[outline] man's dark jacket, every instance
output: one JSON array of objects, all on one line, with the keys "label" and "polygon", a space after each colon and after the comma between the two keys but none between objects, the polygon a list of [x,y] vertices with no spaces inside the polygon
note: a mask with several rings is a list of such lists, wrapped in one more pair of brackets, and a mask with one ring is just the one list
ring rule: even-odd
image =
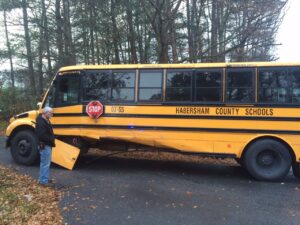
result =
[{"label": "man's dark jacket", "polygon": [[35,132],[38,138],[39,144],[48,145],[52,147],[55,147],[55,138],[52,127],[52,126],[49,120],[49,122],[40,115],[40,116],[37,117],[36,121],[36,125]]}]

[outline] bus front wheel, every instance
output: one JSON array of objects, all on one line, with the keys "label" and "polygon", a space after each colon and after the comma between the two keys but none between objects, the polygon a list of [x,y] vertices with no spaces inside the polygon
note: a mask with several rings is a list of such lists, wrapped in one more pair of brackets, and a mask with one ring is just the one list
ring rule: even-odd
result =
[{"label": "bus front wheel", "polygon": [[246,169],[254,178],[258,180],[271,181],[278,181],[283,179],[288,173],[290,169],[292,161],[291,156],[286,146],[279,142],[271,139],[265,139],[263,140],[259,140],[250,145],[246,151],[244,155],[243,161]]},{"label": "bus front wheel", "polygon": [[37,161],[38,157],[37,137],[36,136],[33,131],[29,130],[23,130],[21,131],[20,131],[14,135],[11,141],[11,154],[13,158],[17,163],[25,165],[31,165]]}]

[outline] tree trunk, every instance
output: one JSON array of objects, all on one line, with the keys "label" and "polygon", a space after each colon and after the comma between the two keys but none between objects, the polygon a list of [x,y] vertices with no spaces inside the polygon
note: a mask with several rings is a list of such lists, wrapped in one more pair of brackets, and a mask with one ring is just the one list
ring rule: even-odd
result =
[{"label": "tree trunk", "polygon": [[[39,38],[38,55],[38,80],[39,78],[38,86],[39,96],[42,96],[43,92],[43,48],[44,44],[43,35],[44,35],[42,26],[39,27],[40,34]],[[43,22],[42,16],[41,21],[42,25],[44,21]]]},{"label": "tree trunk", "polygon": [[5,33],[6,39],[6,43],[8,51],[8,53],[10,64],[10,72],[11,84],[14,92],[15,86],[15,81],[14,70],[12,56],[12,51],[11,49],[9,37],[7,25],[7,19],[6,10],[3,10],[4,18]]},{"label": "tree trunk", "polygon": [[218,49],[219,54],[218,61],[223,62],[225,61],[225,53],[224,55],[225,49],[225,45],[226,27],[226,23],[224,20],[224,2],[219,2],[218,13],[218,27],[219,27],[218,31],[218,35],[219,51]]},{"label": "tree trunk", "polygon": [[114,49],[114,53],[115,57],[114,62],[116,64],[120,64],[119,50],[118,47],[118,34],[116,20],[116,14],[115,12],[116,2],[115,0],[111,0],[111,18],[113,31],[112,29],[112,38]]},{"label": "tree trunk", "polygon": [[44,22],[44,29],[45,45],[47,56],[46,55],[47,59],[48,71],[47,73],[48,77],[47,77],[49,80],[52,79],[53,74],[52,73],[52,65],[51,60],[50,45],[49,36],[48,23],[48,19],[46,13],[45,0],[41,0],[42,8],[42,19]]},{"label": "tree trunk", "polygon": [[31,42],[29,32],[28,22],[27,9],[27,2],[26,0],[22,0],[23,17],[23,21],[25,34],[26,50],[27,52],[28,70],[30,80],[32,97],[36,99],[36,88],[35,75],[33,65],[33,56],[31,50]]},{"label": "tree trunk", "polygon": [[126,6],[127,19],[128,27],[128,39],[130,46],[130,51],[131,55],[130,60],[131,63],[136,63],[138,62],[137,58],[136,45],[135,46],[136,41],[136,37],[135,32],[133,26],[133,21],[132,6],[131,8],[132,2],[131,4],[130,0],[127,0],[126,3],[127,3]]},{"label": "tree trunk", "polygon": [[[169,59],[168,52],[168,35],[166,33],[162,32],[161,31],[158,38],[159,42],[159,63],[168,63]],[[159,28],[162,29],[164,28]]]},{"label": "tree trunk", "polygon": [[66,57],[65,62],[69,65],[71,65],[76,64],[76,60],[75,49],[74,45],[72,41],[72,35],[70,19],[70,11],[69,0],[63,0],[63,8],[64,26],[64,36],[65,54]]},{"label": "tree trunk", "polygon": [[172,49],[172,53],[173,63],[178,63],[178,56],[177,49],[176,38],[176,34],[175,21],[173,20],[171,21],[170,30],[170,40]]},{"label": "tree trunk", "polygon": [[189,60],[187,61],[192,62],[194,58],[192,48],[193,50],[193,44],[192,46],[193,41],[192,38],[192,34],[193,30],[192,29],[191,18],[190,5],[190,1],[188,0],[186,0],[186,6],[187,20],[187,24],[188,38],[187,36],[188,42],[188,48],[189,58],[188,56]]},{"label": "tree trunk", "polygon": [[96,43],[96,50],[97,60],[97,64],[100,64],[100,48],[98,42],[99,44],[98,34],[97,30],[95,33]]},{"label": "tree trunk", "polygon": [[58,53],[58,58],[57,67],[61,67],[61,66],[65,65],[64,58],[63,40],[63,22],[61,16],[61,0],[56,0],[55,6],[55,10],[56,26],[56,42]]},{"label": "tree trunk", "polygon": [[137,34],[137,47],[139,55],[139,59],[140,63],[145,63],[146,61],[144,55],[145,57],[145,48],[143,48],[143,39],[144,39],[146,35],[146,31],[144,34],[143,31],[144,29],[142,28],[145,28],[145,24],[142,23],[141,24],[139,19],[142,15],[140,8],[142,7],[141,4],[141,2],[139,2],[139,6],[138,4],[135,20],[135,22]]},{"label": "tree trunk", "polygon": [[217,41],[218,35],[217,26],[218,22],[217,17],[217,0],[212,0],[212,4],[211,17],[212,17],[211,22],[211,57],[211,61],[213,62],[217,61],[218,47]]},{"label": "tree trunk", "polygon": [[89,11],[90,17],[89,15],[90,23],[90,45],[91,53],[92,63],[94,66],[95,62],[95,50],[94,37],[95,21],[95,17],[94,19],[95,12],[94,14],[95,4],[94,6],[93,1],[90,1],[89,7]]}]

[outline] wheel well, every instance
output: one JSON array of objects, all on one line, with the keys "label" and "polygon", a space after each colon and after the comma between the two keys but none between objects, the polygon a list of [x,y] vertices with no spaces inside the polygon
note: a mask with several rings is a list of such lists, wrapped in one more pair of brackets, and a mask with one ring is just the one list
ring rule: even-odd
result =
[{"label": "wheel well", "polygon": [[17,133],[20,131],[26,130],[30,130],[30,131],[34,132],[34,128],[32,126],[26,125],[21,125],[23,126],[19,126],[14,129],[9,137],[7,141],[8,145],[7,144],[8,148],[11,144],[11,140],[16,134]]},{"label": "wheel well", "polygon": [[295,155],[291,147],[288,143],[281,139],[277,137],[271,136],[261,136],[263,137],[259,137],[252,140],[246,145],[242,153],[241,157],[242,161],[246,152],[249,148],[249,146],[250,146],[257,141],[267,139],[269,139],[277,141],[284,145],[288,150],[290,154],[293,161],[297,160],[296,159]]}]

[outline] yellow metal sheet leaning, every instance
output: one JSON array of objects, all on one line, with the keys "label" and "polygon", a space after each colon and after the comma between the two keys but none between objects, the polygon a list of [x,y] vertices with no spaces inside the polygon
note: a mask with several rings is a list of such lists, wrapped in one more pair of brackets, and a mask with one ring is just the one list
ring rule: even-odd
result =
[{"label": "yellow metal sheet leaning", "polygon": [[78,157],[80,152],[79,148],[76,147],[68,144],[57,139],[55,139],[55,144],[57,146],[52,149],[52,162],[70,170],[72,170]]}]

